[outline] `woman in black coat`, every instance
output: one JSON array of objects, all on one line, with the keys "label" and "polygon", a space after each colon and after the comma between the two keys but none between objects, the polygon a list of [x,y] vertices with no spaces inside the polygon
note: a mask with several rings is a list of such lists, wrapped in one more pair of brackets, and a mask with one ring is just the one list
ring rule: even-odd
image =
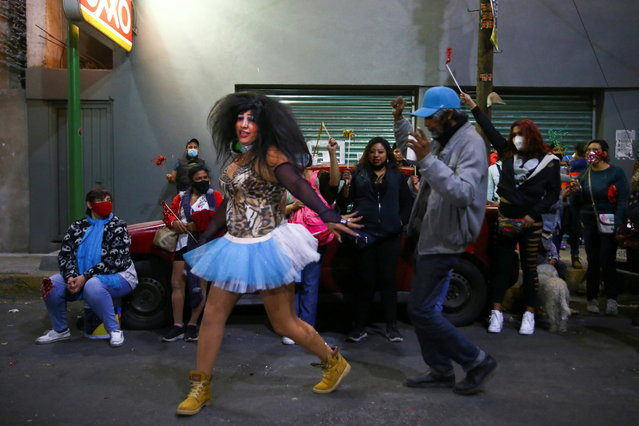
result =
[{"label": "woman in black coat", "polygon": [[347,337],[349,341],[358,342],[367,336],[366,329],[370,309],[376,287],[380,289],[386,324],[386,337],[393,342],[400,342],[404,339],[396,327],[397,303],[396,274],[400,255],[402,226],[407,223],[414,197],[406,177],[400,172],[388,141],[380,137],[375,137],[369,141],[356,168],[349,179],[350,171],[344,172],[347,183],[341,192],[343,205],[353,204],[353,208],[362,218],[361,222],[364,226],[360,237],[355,240],[356,250],[356,272],[354,318],[353,326]]}]

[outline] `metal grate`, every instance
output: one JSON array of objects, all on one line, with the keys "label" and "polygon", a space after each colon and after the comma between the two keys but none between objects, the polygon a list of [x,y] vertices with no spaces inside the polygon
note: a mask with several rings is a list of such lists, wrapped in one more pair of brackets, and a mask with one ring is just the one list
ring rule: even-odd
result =
[{"label": "metal grate", "polygon": [[[403,88],[397,89],[355,89],[351,88],[337,89],[290,88],[280,89],[250,86],[241,86],[237,90],[248,90],[263,93],[282,102],[290,107],[307,141],[312,142],[317,141],[320,123],[324,122],[331,136],[338,140],[344,140],[343,131],[347,129],[354,131],[355,135],[350,146],[346,141],[347,163],[354,164],[370,139],[376,136],[384,137],[392,144],[394,143],[393,120],[391,113],[390,101],[401,94],[407,101],[405,111],[408,115],[413,109],[416,90]],[[325,131],[321,136],[320,140],[328,140]]]},{"label": "metal grate", "polygon": [[551,130],[558,134],[559,140],[566,150],[566,154],[572,154],[577,144],[586,142],[593,138],[594,132],[593,114],[594,110],[594,101],[592,93],[571,93],[565,94],[539,93],[531,94],[511,93],[499,91],[506,105],[492,105],[492,119],[494,126],[507,138],[511,124],[515,121],[521,119],[530,119],[536,123],[546,143],[551,143]]}]

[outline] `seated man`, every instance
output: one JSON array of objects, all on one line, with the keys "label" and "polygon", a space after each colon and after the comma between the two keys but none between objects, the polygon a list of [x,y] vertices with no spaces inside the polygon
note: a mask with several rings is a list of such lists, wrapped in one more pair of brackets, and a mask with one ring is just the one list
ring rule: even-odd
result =
[{"label": "seated man", "polygon": [[101,188],[95,188],[86,195],[86,217],[73,222],[65,235],[58,257],[59,273],[43,281],[42,294],[53,328],[35,340],[35,344],[46,344],[71,338],[67,317],[67,301],[83,300],[103,322],[110,337],[110,346],[120,347],[124,341],[123,333],[114,312],[113,298],[120,298],[131,292],[137,284],[137,275],[130,254],[130,238],[126,223],[112,214],[112,196],[108,190]]}]

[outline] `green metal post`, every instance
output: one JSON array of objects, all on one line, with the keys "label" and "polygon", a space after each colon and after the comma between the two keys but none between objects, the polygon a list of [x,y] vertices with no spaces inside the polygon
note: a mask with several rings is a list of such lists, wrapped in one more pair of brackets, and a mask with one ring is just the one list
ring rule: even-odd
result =
[{"label": "green metal post", "polygon": [[78,43],[79,37],[79,28],[75,25],[68,23],[68,46],[67,50],[68,64],[68,100],[67,121],[68,143],[68,185],[69,221],[83,217],[85,208],[84,203],[83,172],[83,153],[81,139],[80,91],[80,72]]}]

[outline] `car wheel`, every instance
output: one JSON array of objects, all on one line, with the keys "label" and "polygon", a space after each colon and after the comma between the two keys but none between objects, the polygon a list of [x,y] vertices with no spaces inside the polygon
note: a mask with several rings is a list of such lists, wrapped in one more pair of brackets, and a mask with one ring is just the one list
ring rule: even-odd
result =
[{"label": "car wheel", "polygon": [[171,298],[170,271],[160,260],[142,260],[134,262],[138,277],[138,284],[132,293],[125,298],[123,309],[123,327],[130,329],[153,329],[165,327],[170,323],[172,317],[171,310]]},{"label": "car wheel", "polygon": [[443,310],[444,316],[456,326],[461,326],[469,324],[476,320],[482,313],[486,303],[487,291],[485,279],[482,273],[473,263],[466,259],[460,259],[459,264],[454,268],[451,279],[449,289],[444,302]]}]

